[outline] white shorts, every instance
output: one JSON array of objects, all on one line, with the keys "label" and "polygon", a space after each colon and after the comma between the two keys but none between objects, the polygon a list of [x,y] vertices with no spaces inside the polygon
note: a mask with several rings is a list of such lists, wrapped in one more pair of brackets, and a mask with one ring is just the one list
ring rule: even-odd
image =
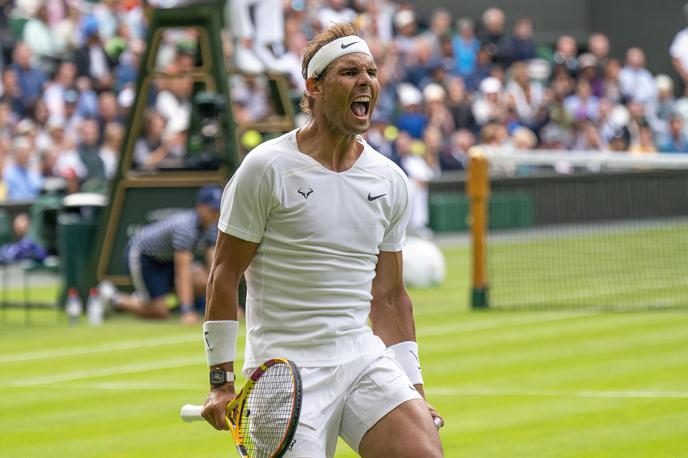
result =
[{"label": "white shorts", "polygon": [[299,423],[291,447],[284,456],[291,458],[321,458],[334,456],[338,436],[342,437],[351,448],[357,451],[361,440],[366,432],[388,413],[401,404],[411,399],[422,399],[394,358],[391,351],[387,352],[367,365],[360,358],[338,366],[314,368],[309,367],[301,368],[303,388],[303,403]]}]

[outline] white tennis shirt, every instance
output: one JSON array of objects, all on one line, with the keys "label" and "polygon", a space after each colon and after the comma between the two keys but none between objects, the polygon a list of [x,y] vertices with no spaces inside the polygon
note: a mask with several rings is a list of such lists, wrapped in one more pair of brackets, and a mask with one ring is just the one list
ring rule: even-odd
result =
[{"label": "white tennis shirt", "polygon": [[329,170],[309,156],[298,151],[296,130],[264,143],[248,154],[225,188],[218,227],[223,232],[260,245],[245,274],[247,285],[246,316],[247,336],[244,368],[255,367],[271,357],[285,357],[304,367],[340,364],[363,354],[376,358],[386,347],[367,324],[372,296],[371,291],[379,251],[399,252],[404,244],[410,209],[408,181],[400,168],[372,148],[361,138],[356,139],[365,148],[351,169],[339,173]]}]

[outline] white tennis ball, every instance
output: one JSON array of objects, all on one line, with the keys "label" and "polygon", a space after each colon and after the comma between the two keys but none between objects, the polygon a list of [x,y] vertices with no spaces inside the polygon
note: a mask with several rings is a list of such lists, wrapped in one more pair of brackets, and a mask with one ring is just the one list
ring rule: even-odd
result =
[{"label": "white tennis ball", "polygon": [[406,285],[415,288],[427,288],[439,285],[444,281],[446,274],[446,265],[444,257],[438,246],[431,241],[416,237],[407,237],[407,242],[403,252],[403,278]]}]

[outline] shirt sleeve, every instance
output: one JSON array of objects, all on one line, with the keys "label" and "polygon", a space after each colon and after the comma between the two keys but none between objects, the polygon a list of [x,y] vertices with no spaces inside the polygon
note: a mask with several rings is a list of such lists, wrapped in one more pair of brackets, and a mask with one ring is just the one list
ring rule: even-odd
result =
[{"label": "shirt sleeve", "polygon": [[394,188],[394,202],[392,218],[383,238],[380,248],[381,251],[393,252],[397,252],[402,250],[405,244],[405,236],[410,217],[410,194],[408,181],[405,175],[399,169],[399,174],[397,175],[393,184]]},{"label": "shirt sleeve", "polygon": [[271,162],[265,152],[255,150],[249,153],[228,183],[223,193],[220,217],[218,224],[219,230],[225,233],[250,242],[258,243],[262,240],[268,216],[275,202],[273,194],[274,184],[274,174],[270,166]]}]

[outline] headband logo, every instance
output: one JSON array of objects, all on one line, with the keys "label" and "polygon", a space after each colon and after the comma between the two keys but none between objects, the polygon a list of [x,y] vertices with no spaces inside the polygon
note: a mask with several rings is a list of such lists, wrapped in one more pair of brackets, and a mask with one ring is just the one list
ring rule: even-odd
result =
[{"label": "headband logo", "polygon": [[344,43],[341,43],[341,49],[345,49],[355,44],[356,43],[358,43],[355,41],[350,43],[349,43],[345,45]]}]

